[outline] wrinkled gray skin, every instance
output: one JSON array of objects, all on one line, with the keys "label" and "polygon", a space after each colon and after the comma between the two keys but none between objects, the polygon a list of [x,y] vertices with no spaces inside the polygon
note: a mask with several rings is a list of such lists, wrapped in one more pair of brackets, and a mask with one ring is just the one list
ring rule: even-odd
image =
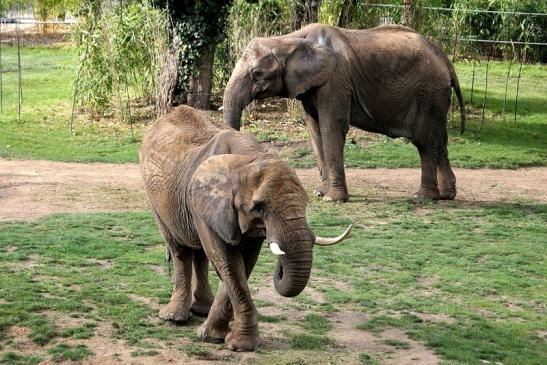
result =
[{"label": "wrinkled gray skin", "polygon": [[[279,294],[290,297],[299,294],[307,284],[312,265],[312,248],[315,238],[306,221],[307,195],[293,169],[274,155],[261,153],[253,136],[225,127],[218,128],[208,121],[203,114],[187,106],[181,106],[155,122],[144,138],[140,152],[140,162],[149,203],[174,263],[174,287],[170,302],[159,311],[162,319],[180,322],[188,319],[191,312],[208,317],[197,333],[204,341],[219,342],[224,341],[229,349],[239,351],[252,351],[259,345],[257,312],[250,296],[247,280],[255,264],[264,239],[277,242],[285,254],[279,258],[274,278],[274,285]],[[214,301],[208,281],[208,263],[210,259],[222,281]],[[231,330],[228,325],[233,316],[234,320]]]},{"label": "wrinkled gray skin", "polygon": [[382,133],[391,137],[408,137],[417,148],[420,154],[422,175],[418,196],[436,199],[454,199],[456,195],[456,180],[448,161],[446,119],[452,88],[456,91],[462,114],[461,133],[464,129],[465,115],[461,92],[453,66],[439,48],[411,29],[399,26],[383,26],[365,30],[349,30],[318,24],[312,24],[285,36],[253,39],[236,65],[224,93],[224,120],[234,128],[239,130],[242,110],[253,100],[276,96],[301,99],[305,112],[304,119],[310,135],[320,171],[322,183],[316,191],[316,195],[323,195],[325,200],[348,201],[343,161],[343,149],[349,125],[372,132]]}]

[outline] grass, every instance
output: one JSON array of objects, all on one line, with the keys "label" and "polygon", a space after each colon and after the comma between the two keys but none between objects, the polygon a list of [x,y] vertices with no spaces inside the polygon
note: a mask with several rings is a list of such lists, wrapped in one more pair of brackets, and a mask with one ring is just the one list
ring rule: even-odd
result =
[{"label": "grass", "polygon": [[[72,92],[72,80],[75,75],[76,55],[72,47],[68,46],[40,47],[22,47],[21,54],[22,59],[23,105],[20,121],[17,112],[17,75],[16,48],[2,45],[3,77],[3,110],[0,116],[0,157],[11,158],[26,158],[84,162],[137,162],[138,145],[132,137],[128,126],[117,124],[108,124],[102,121],[78,119],[75,128],[75,134],[70,134],[70,123]],[[143,125],[139,124],[135,126],[136,140],[142,136]]]},{"label": "grass", "polygon": [[[339,311],[363,312],[369,320],[353,324],[356,337],[362,331],[367,331],[395,350],[410,347],[407,341],[382,339],[383,330],[401,328],[411,339],[423,343],[448,364],[477,363],[482,360],[507,364],[543,364],[547,359],[547,346],[542,334],[547,326],[544,310],[547,294],[545,259],[547,228],[547,206],[525,202],[505,203],[485,203],[453,202],[431,203],[408,199],[353,201],[344,205],[332,205],[313,199],[309,209],[309,223],[318,235],[328,235],[343,228],[351,219],[356,226],[349,241],[332,248],[316,248],[314,255],[314,274],[309,283],[324,295],[325,303],[319,303],[304,294],[282,305],[260,300],[258,308],[275,307],[287,315],[260,317],[260,327],[283,326],[277,346],[261,349],[258,363],[271,364],[281,358],[302,363],[343,362],[351,358],[370,364],[382,363],[383,354],[365,350],[351,352],[336,345],[331,332],[337,325],[329,319]],[[40,360],[89,358],[90,342],[106,335],[124,342],[135,356],[153,356],[159,350],[158,343],[191,357],[210,356],[223,346],[198,342],[194,331],[203,320],[194,317],[188,325],[178,327],[158,322],[156,303],[166,303],[170,296],[170,279],[158,269],[163,263],[164,247],[153,220],[148,212],[99,214],[59,215],[28,222],[0,223],[0,359],[4,362],[36,363]],[[250,288],[263,286],[276,261],[265,249],[250,280]],[[12,333],[14,326],[27,329],[24,340],[42,346],[30,355],[17,345],[23,340]],[[301,320],[294,320],[291,313],[302,314]],[[211,271],[214,287],[218,281]]]},{"label": "grass", "polygon": [[[27,158],[85,162],[136,162],[138,147],[147,123],[154,118],[150,115],[142,117],[133,127],[133,134],[129,126],[104,118],[97,120],[84,116],[77,118],[73,135],[69,131],[72,91],[72,80],[76,72],[76,56],[72,47],[66,45],[51,47],[22,47],[24,105],[20,122],[17,115],[16,49],[10,46],[3,46],[4,109],[0,116],[0,158]],[[485,82],[486,62],[479,64],[476,68],[472,103],[470,102],[473,64],[469,63],[457,63],[457,70],[470,114],[467,130],[462,137],[459,133],[459,115],[454,115],[454,122],[449,118],[450,133],[449,142],[449,155],[453,166],[472,168],[486,167],[499,168],[515,168],[525,166],[545,166],[547,159],[546,137],[547,127],[547,110],[544,86],[547,82],[547,67],[540,65],[524,65],[520,85],[517,121],[513,122],[518,66],[512,65],[506,106],[504,111],[505,82],[509,63],[491,61],[489,68],[488,96],[484,123],[481,118]],[[268,145],[273,145],[297,167],[315,167],[315,160],[307,142],[307,133],[303,125],[287,113],[284,100],[280,108],[258,107],[248,117],[245,129],[256,135],[258,140]],[[345,162],[348,167],[419,167],[419,158],[415,147],[402,139],[393,140],[387,137],[351,129],[345,151]],[[221,120],[221,114],[217,112],[212,115]]]},{"label": "grass", "polygon": [[64,360],[74,361],[83,360],[93,354],[85,345],[72,346],[64,344],[60,344],[56,346],[49,349],[48,353],[52,355],[52,359],[57,362],[66,361]]}]

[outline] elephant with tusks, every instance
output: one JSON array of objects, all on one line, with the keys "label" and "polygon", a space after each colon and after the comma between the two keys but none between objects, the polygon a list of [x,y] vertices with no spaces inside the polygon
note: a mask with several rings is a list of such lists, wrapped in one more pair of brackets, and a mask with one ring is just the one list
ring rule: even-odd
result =
[{"label": "elephant with tusks", "polygon": [[[140,151],[140,163],[149,204],[174,264],[174,286],[170,302],[160,310],[160,319],[184,323],[192,313],[208,317],[197,331],[203,341],[224,342],[229,349],[236,351],[252,351],[260,344],[256,309],[251,298],[247,280],[255,265],[264,240],[268,241],[272,253],[278,257],[274,278],[274,287],[280,295],[288,297],[296,296],[306,287],[311,271],[313,246],[334,244],[344,239],[352,228],[335,238],[323,238],[315,236],[308,226],[306,218],[307,195],[294,170],[275,155],[262,152],[253,136],[225,126],[217,127],[200,112],[182,105],[156,121],[146,133]],[[222,281],[214,298],[208,280],[208,264],[210,260]],[[230,329],[229,324],[233,317],[234,321]]]}]

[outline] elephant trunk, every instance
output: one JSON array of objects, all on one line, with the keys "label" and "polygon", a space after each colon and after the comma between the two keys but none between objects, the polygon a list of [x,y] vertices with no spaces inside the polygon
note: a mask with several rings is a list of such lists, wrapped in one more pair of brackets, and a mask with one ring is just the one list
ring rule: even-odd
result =
[{"label": "elephant trunk", "polygon": [[241,117],[243,109],[252,101],[252,88],[250,76],[246,73],[238,63],[238,64],[233,72],[225,89],[223,100],[223,117],[225,122],[233,128],[237,130],[240,130]]},{"label": "elephant trunk", "polygon": [[298,236],[297,240],[281,245],[285,253],[278,258],[278,262],[274,274],[274,287],[279,294],[285,297],[292,297],[298,295],[306,286],[310,276],[312,263],[313,234],[307,229],[297,233],[292,231],[290,236]]}]

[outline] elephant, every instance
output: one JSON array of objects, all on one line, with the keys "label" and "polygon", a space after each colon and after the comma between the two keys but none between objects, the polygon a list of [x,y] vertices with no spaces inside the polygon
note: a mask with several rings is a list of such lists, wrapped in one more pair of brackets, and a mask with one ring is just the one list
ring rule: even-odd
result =
[{"label": "elephant", "polygon": [[459,82],[453,66],[446,56],[438,47],[410,28],[390,25],[360,30],[349,30],[321,24],[311,24],[297,31],[281,36],[253,39],[247,46],[232,73],[224,92],[223,113],[225,122],[239,131],[242,111],[251,101],[274,96],[298,99],[302,102],[305,122],[320,171],[321,183],[315,193],[325,200],[346,202],[349,197],[345,178],[343,153],[346,136],[350,125],[368,131],[383,134],[393,138],[406,137],[417,147],[421,162],[421,184],[416,196],[434,199],[454,199],[456,195],[456,178],[450,166],[447,147],[447,119],[452,87],[457,95],[461,113],[461,134],[465,128],[465,109]]},{"label": "elephant", "polygon": [[[308,226],[306,216],[307,194],[293,169],[274,154],[261,151],[253,135],[234,130],[223,124],[216,126],[203,114],[187,106],[180,106],[157,120],[146,133],[139,152],[141,171],[150,208],[172,258],[174,269],[174,285],[170,302],[160,309],[160,319],[176,322],[185,322],[193,314],[208,317],[198,330],[198,336],[204,341],[225,343],[228,348],[235,351],[252,351],[259,345],[258,316],[249,291],[247,280],[258,258],[263,241],[267,240],[273,253],[279,257],[274,275],[274,287],[280,295],[290,297],[298,295],[308,283],[312,264],[312,249],[314,245],[329,245],[342,241],[350,230],[335,238],[316,237]],[[217,293],[214,299],[208,280],[208,266],[210,260],[221,280]],[[234,319],[233,329],[228,326],[233,315]]]}]

